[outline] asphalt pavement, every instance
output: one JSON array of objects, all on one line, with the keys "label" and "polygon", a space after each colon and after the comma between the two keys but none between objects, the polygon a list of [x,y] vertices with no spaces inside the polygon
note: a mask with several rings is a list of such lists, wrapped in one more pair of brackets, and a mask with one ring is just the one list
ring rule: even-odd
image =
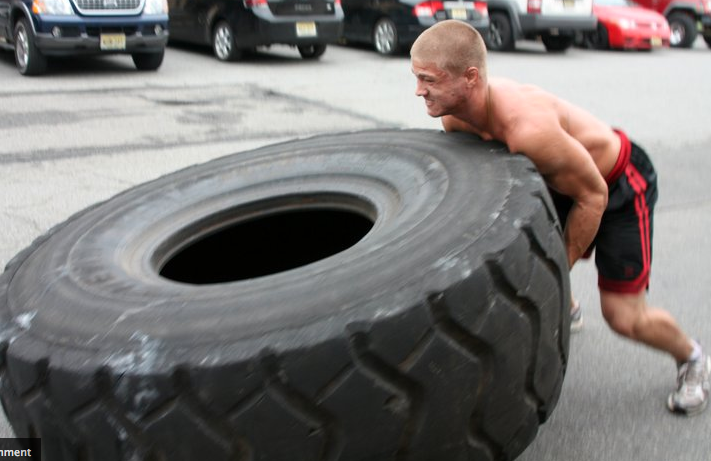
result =
[{"label": "asphalt pavement", "polygon": [[[48,229],[83,208],[141,182],[196,163],[270,143],[322,133],[387,127],[438,128],[438,122],[427,117],[422,103],[414,95],[414,82],[406,56],[387,60],[366,49],[331,47],[319,62],[302,62],[295,50],[276,48],[243,63],[219,64],[204,50],[171,46],[158,73],[137,73],[128,57],[70,60],[52,64],[48,76],[24,79],[15,71],[10,53],[0,53],[0,241],[0,265],[4,266],[15,254]],[[708,313],[711,288],[708,264],[711,259],[711,192],[704,181],[711,168],[711,131],[709,127],[711,52],[700,40],[692,50],[659,50],[649,53],[571,50],[564,55],[548,55],[538,43],[525,44],[515,53],[490,55],[490,73],[536,84],[587,108],[627,132],[648,150],[660,174],[660,195],[655,222],[654,266],[649,297],[652,304],[667,307],[690,334],[711,347],[711,326]],[[675,363],[664,355],[617,337],[608,330],[599,312],[593,263],[583,262],[572,273],[573,290],[584,307],[584,329],[572,337],[568,371],[558,406],[520,461],[589,461],[648,460],[703,461],[711,459],[711,411],[690,419],[668,413],[664,402],[675,381]],[[0,436],[12,436],[11,428],[2,420]]]}]

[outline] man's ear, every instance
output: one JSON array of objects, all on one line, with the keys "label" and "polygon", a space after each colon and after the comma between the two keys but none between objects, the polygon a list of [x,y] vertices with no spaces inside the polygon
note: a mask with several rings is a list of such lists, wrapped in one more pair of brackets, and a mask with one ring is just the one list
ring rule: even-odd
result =
[{"label": "man's ear", "polygon": [[467,81],[468,86],[472,87],[474,86],[478,83],[479,79],[479,72],[478,68],[471,66],[466,69],[464,75]]}]

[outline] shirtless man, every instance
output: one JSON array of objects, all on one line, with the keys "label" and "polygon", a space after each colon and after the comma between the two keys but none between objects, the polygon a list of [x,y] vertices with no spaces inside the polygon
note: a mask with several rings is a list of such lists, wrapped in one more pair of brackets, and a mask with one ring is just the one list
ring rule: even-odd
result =
[{"label": "shirtless man", "polygon": [[450,20],[440,22],[423,32],[411,48],[411,67],[417,80],[416,95],[423,97],[430,117],[441,117],[444,130],[471,132],[486,140],[497,140],[506,144],[511,152],[522,153],[531,159],[547,183],[564,227],[564,239],[570,268],[595,247],[602,314],[612,330],[625,337],[668,353],[677,361],[677,389],[669,395],[667,406],[672,411],[690,415],[702,412],[708,401],[711,360],[697,342],[687,337],[668,312],[648,306],[646,299],[651,260],[652,212],[657,197],[656,174],[645,152],[622,132],[613,129],[587,112],[538,88],[505,80],[487,78],[486,49],[479,32],[464,22]]}]

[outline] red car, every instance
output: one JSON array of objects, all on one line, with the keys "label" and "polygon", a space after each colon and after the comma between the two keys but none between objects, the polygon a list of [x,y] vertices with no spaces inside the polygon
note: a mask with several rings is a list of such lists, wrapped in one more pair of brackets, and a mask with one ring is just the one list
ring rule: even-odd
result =
[{"label": "red car", "polygon": [[598,19],[598,26],[596,31],[586,33],[583,37],[583,45],[590,48],[601,49],[637,49],[646,50],[662,47],[669,47],[670,29],[668,22],[664,16],[652,10],[644,8],[629,0],[594,0],[593,7],[593,13]]}]

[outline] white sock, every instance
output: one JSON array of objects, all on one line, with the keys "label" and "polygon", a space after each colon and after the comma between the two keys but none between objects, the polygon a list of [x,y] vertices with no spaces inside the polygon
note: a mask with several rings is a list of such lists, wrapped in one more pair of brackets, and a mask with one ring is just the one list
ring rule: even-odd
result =
[{"label": "white sock", "polygon": [[701,359],[702,355],[702,351],[701,347],[697,341],[693,340],[692,341],[692,346],[693,348],[688,360],[689,361],[696,361]]}]

